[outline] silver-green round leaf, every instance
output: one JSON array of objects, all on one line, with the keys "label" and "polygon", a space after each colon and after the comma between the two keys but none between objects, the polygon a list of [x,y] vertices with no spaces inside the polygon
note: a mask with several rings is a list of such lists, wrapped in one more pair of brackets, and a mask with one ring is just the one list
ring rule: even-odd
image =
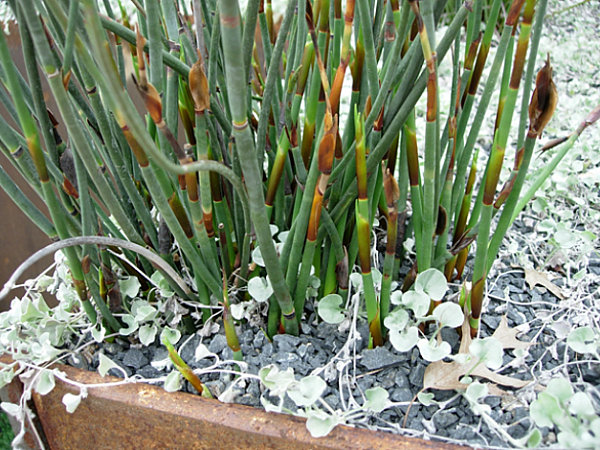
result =
[{"label": "silver-green round leaf", "polygon": [[426,316],[429,309],[431,300],[428,295],[422,292],[412,291],[407,291],[402,296],[402,304],[413,311],[416,317],[420,318]]},{"label": "silver-green round leaf", "polygon": [[254,277],[248,281],[248,292],[257,302],[263,303],[267,301],[273,293],[273,289],[270,283],[266,278],[260,277]]},{"label": "silver-green round leaf", "polygon": [[546,393],[551,395],[557,399],[561,404],[566,405],[569,401],[573,395],[573,388],[569,380],[560,376],[559,378],[555,378],[550,381],[545,391]]},{"label": "silver-green round leaf", "polygon": [[287,393],[297,406],[302,407],[313,405],[320,397],[326,388],[327,386],[324,380],[317,376],[311,375],[301,379],[298,383],[294,383],[287,389]]},{"label": "silver-green round leaf", "polygon": [[476,382],[472,382],[467,388],[465,392],[465,397],[469,400],[474,403],[478,402],[481,397],[487,396],[489,391],[487,385],[482,383]]},{"label": "silver-green round leaf", "polygon": [[369,389],[365,391],[366,403],[365,401],[364,407],[370,410],[378,413],[384,410],[390,405],[388,392],[384,389],[380,387],[375,387]]},{"label": "silver-green round leaf", "polygon": [[319,317],[326,322],[330,324],[337,324],[341,323],[344,319],[344,310],[341,306],[343,300],[341,296],[337,294],[329,294],[321,299],[318,303],[317,309]]},{"label": "silver-green round leaf", "polygon": [[162,343],[166,340],[167,340],[173,345],[174,345],[180,340],[181,336],[181,332],[177,329],[176,329],[169,327],[164,327],[162,331],[161,330],[160,339]]},{"label": "silver-green round leaf", "polygon": [[422,405],[425,406],[429,406],[437,403],[435,400],[435,394],[433,393],[420,391],[417,395],[417,398]]},{"label": "silver-green round leaf", "polygon": [[570,401],[569,407],[569,411],[574,415],[591,419],[596,416],[594,408],[589,396],[583,392],[576,392],[573,396]]},{"label": "silver-green round leaf", "polygon": [[307,414],[307,419],[306,426],[312,436],[316,438],[323,437],[329,434],[334,427],[342,422],[341,419],[336,416],[328,414],[321,410],[309,410]]},{"label": "silver-green round leaf", "polygon": [[442,272],[434,268],[430,268],[418,274],[415,283],[415,291],[427,294],[432,300],[439,301],[444,297],[448,289],[446,278]]},{"label": "silver-green round leaf", "polygon": [[461,326],[464,320],[464,316],[463,312],[461,308],[458,304],[450,302],[446,302],[437,306],[434,310],[432,316],[440,323],[440,327],[448,327],[455,328]]},{"label": "silver-green round leaf", "polygon": [[537,426],[542,427],[554,427],[554,420],[564,415],[564,412],[556,398],[552,395],[545,392],[541,392],[536,400],[531,403],[530,408],[530,416]]},{"label": "silver-green round leaf", "polygon": [[277,396],[283,395],[287,390],[291,384],[296,382],[292,367],[284,371],[280,371],[278,367],[272,364],[261,369],[258,374],[261,381],[271,392],[272,395]]},{"label": "silver-green round leaf", "polygon": [[121,294],[127,296],[125,297],[134,298],[138,295],[141,285],[137,277],[131,276],[126,278],[119,281],[119,286]]},{"label": "silver-green round leaf", "polygon": [[400,290],[396,290],[391,293],[390,298],[391,304],[396,305],[401,305],[402,303],[402,299],[403,295],[401,291]]},{"label": "silver-green round leaf", "polygon": [[45,369],[40,372],[35,389],[40,395],[45,395],[52,391],[55,386],[55,380],[53,372],[49,370]]},{"label": "silver-green round leaf", "polygon": [[400,352],[405,352],[409,351],[417,344],[419,340],[418,335],[418,328],[414,326],[406,329],[401,332],[394,330],[390,330],[389,336],[390,342],[395,349]]},{"label": "silver-green round leaf", "polygon": [[433,362],[441,360],[447,356],[451,353],[451,348],[449,343],[444,341],[438,344],[435,340],[431,341],[428,339],[420,339],[417,344],[417,348],[418,347],[423,358],[428,361]]},{"label": "silver-green round leaf", "polygon": [[405,328],[408,323],[409,317],[407,311],[402,308],[397,308],[387,315],[384,320],[384,324],[388,329],[400,332]]},{"label": "silver-green round leaf", "polygon": [[69,393],[68,393],[63,396],[62,402],[65,406],[68,413],[74,413],[81,401],[82,396]]},{"label": "silver-green round leaf", "polygon": [[99,353],[99,361],[98,372],[102,377],[106,376],[111,369],[115,369],[119,371],[119,372],[123,372],[123,369],[117,364],[109,358],[102,353]]},{"label": "silver-green round leaf", "polygon": [[175,392],[181,390],[181,375],[179,371],[173,369],[166,378],[164,383],[164,387],[165,391],[170,392]]},{"label": "silver-green round leaf", "polygon": [[567,339],[567,343],[575,352],[583,354],[597,352],[597,333],[590,327],[585,327],[581,327],[571,331]]},{"label": "silver-green round leaf", "polygon": [[141,343],[145,346],[147,346],[153,343],[155,339],[157,331],[157,327],[154,325],[143,325],[139,330],[139,338]]},{"label": "silver-green round leaf", "polygon": [[259,266],[264,267],[265,267],[264,259],[263,258],[259,247],[258,246],[252,251],[251,255],[252,261]]}]

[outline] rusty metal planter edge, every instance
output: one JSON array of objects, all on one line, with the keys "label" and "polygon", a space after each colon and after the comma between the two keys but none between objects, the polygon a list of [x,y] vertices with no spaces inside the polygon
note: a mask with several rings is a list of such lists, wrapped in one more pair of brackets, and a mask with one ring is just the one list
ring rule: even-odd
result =
[{"label": "rusty metal planter edge", "polygon": [[[326,438],[313,438],[307,430],[304,419],[284,414],[268,413],[260,409],[234,404],[227,404],[182,392],[167,393],[162,387],[141,383],[123,384],[105,387],[88,387],[87,394],[73,414],[68,413],[62,403],[63,396],[67,393],[79,394],[78,388],[56,379],[56,386],[49,394],[42,396],[34,392],[33,402],[49,447],[53,449],[79,449],[83,448],[106,449],[125,448],[129,449],[176,448],[197,449],[240,448],[291,449],[297,448],[328,449],[362,449],[367,448],[390,449],[458,449],[463,447],[387,433],[338,425]],[[98,374],[63,365],[57,365],[71,380],[88,385],[122,381],[114,377],[103,377]],[[22,386],[17,379],[4,389],[10,401],[17,402]],[[30,435],[27,443],[31,446],[33,442]]]}]

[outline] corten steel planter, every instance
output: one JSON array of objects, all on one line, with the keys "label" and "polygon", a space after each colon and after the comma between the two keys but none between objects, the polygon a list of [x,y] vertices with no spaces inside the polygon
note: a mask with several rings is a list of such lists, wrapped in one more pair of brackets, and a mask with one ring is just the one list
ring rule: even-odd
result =
[{"label": "corten steel planter", "polygon": [[[304,419],[283,414],[269,413],[259,409],[240,405],[228,404],[181,392],[169,393],[160,387],[141,383],[106,387],[90,387],[86,396],[73,414],[68,413],[62,403],[62,397],[68,392],[78,394],[78,389],[56,379],[56,387],[45,397],[34,392],[33,400],[49,447],[53,449],[115,449],[119,448],[134,449],[213,449],[217,448],[314,449],[458,449],[462,447],[386,433],[341,426],[336,427],[327,437],[315,439],[307,431]],[[83,371],[69,366],[57,365],[71,379],[88,385],[120,380],[114,377],[102,377],[97,373]],[[14,394],[20,383],[15,380],[10,388]]]}]

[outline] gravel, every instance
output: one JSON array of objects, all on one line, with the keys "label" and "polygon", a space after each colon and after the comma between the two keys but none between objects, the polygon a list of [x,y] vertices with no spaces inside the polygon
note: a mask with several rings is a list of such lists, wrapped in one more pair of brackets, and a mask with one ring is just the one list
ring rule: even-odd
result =
[{"label": "gravel", "polygon": [[[323,323],[304,323],[302,336],[276,335],[270,343],[262,330],[242,327],[237,333],[245,356],[245,373],[256,375],[261,367],[274,363],[282,370],[292,367],[297,379],[315,372],[329,382],[322,399],[334,410],[347,407],[349,398],[346,391],[341,395],[339,389],[340,370],[349,377],[347,385],[356,403],[362,404],[365,390],[377,386],[387,389],[390,401],[398,403],[377,417],[367,417],[367,421],[356,425],[400,430],[411,435],[460,442],[473,446],[504,447],[508,445],[497,431],[472,412],[466,399],[452,391],[433,391],[435,403],[425,407],[414,399],[423,386],[423,378],[427,365],[416,348],[406,353],[398,353],[389,344],[373,349],[362,348],[362,340],[356,341],[356,372],[350,359],[340,359],[337,366],[329,363],[329,358],[339,352],[348,338],[347,332],[339,332],[336,326]],[[493,279],[486,310],[505,312],[510,328],[523,327],[522,340],[536,339],[538,344],[531,347],[522,361],[511,368],[515,355],[506,351],[504,375],[527,380],[543,377],[564,361],[565,352],[574,355],[562,342],[557,342],[556,333],[539,318],[561,305],[548,290],[528,287],[521,270],[504,271],[500,270]],[[201,342],[223,362],[219,369],[235,370],[235,363],[225,361],[233,356],[224,335],[220,332],[208,337],[182,336],[180,355],[194,369],[215,396],[222,394],[233,380],[231,374],[215,371],[214,358],[195,359],[195,349]],[[513,438],[523,438],[531,432],[533,425],[529,418],[528,403],[534,398],[530,387],[519,390],[506,389],[506,397],[489,395],[481,401],[491,408],[489,416]],[[117,339],[101,348],[130,375],[134,372],[145,378],[155,378],[167,375],[173,369],[156,366],[156,362],[164,361],[168,353],[161,347],[137,348],[125,340]],[[268,394],[256,379],[250,379],[234,388],[234,402],[259,408],[261,395]],[[569,369],[571,374],[583,382],[600,385],[600,369],[597,364]],[[483,315],[482,336],[490,335],[500,322],[501,313],[489,313]],[[442,337],[455,348],[459,345],[459,337],[455,330],[445,330]],[[556,438],[547,428],[541,430],[547,444]],[[295,405],[286,398],[286,406],[294,411]],[[522,296],[524,304],[512,303]],[[186,383],[185,390],[196,392]],[[359,329],[365,325],[359,321]]]}]

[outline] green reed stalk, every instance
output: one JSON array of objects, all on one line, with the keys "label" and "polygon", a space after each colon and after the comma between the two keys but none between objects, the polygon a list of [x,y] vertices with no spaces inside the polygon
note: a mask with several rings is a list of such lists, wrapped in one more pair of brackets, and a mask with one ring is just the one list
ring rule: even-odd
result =
[{"label": "green reed stalk", "polygon": [[[325,100],[326,108],[322,138],[319,146],[317,158],[313,158],[311,165],[310,173],[315,174],[319,171],[318,178],[314,187],[312,201],[308,195],[304,195],[299,215],[303,215],[302,206],[307,205],[311,201],[308,219],[308,226],[300,270],[296,283],[295,300],[295,308],[299,311],[303,310],[309,276],[317,246],[317,239],[322,209],[323,198],[328,182],[333,162],[337,135],[337,117],[332,117],[332,109],[330,101],[330,89],[326,71],[320,53],[316,51],[316,62]],[[311,24],[309,22],[309,28],[314,45],[317,40]],[[315,170],[314,159],[317,159],[317,165]],[[311,180],[315,177],[311,174]]]},{"label": "green reed stalk", "polygon": [[0,121],[0,140],[2,143],[2,150],[7,158],[13,165],[19,173],[28,183],[39,197],[43,199],[40,184],[34,164],[30,154],[26,150],[27,144],[24,138],[18,133],[5,121]]},{"label": "green reed stalk", "polygon": [[[471,205],[472,195],[473,189],[476,179],[478,160],[478,151],[476,151],[472,161],[470,170],[457,219],[453,234],[453,246],[457,246],[466,237],[467,227],[467,221]],[[445,274],[448,281],[461,278],[468,253],[468,249],[466,248],[451,258],[447,263],[445,267]],[[456,278],[452,275],[455,267],[457,271]]]},{"label": "green reed stalk", "polygon": [[[515,23],[506,22],[504,26],[492,65],[482,93],[472,125],[465,143],[457,148],[456,155],[456,182],[453,187],[452,200],[452,210],[454,214],[454,222],[456,223],[459,206],[465,189],[465,177],[476,141],[485,117],[486,112],[493,95],[499,76],[501,66],[509,44]],[[468,82],[465,86],[462,103],[463,107],[457,130],[457,136],[464,136],[484,67],[486,62],[495,28],[490,22],[486,27],[485,32],[481,41],[476,61]],[[490,20],[496,20],[501,4],[501,0],[494,0],[490,14]],[[474,50],[473,46],[469,51]]]},{"label": "green reed stalk", "polygon": [[[406,97],[397,111],[392,113],[392,118],[384,121],[384,132],[376,147],[372,149],[367,159],[367,171],[371,172],[375,170],[382,158],[388,150],[391,143],[396,139],[399,130],[404,124],[427,85],[428,73],[426,71],[419,76],[412,89],[407,91]],[[443,60],[456,35],[460,30],[468,11],[463,5],[452,21],[443,37],[437,45],[437,56],[439,61]],[[357,194],[356,185],[351,185],[344,192],[342,196],[331,212],[333,220],[337,222],[342,214],[349,206]],[[352,144],[339,164],[333,170],[331,176],[332,183],[343,173],[353,154],[355,144]],[[402,95],[402,86],[399,87],[397,95]]]},{"label": "green reed stalk", "polygon": [[[554,111],[557,100],[556,88],[552,80],[552,71],[548,54],[548,59],[545,66],[541,69],[537,76],[536,87],[530,101],[527,111],[530,119],[530,123],[524,147],[517,146],[514,169],[506,185],[507,195],[505,190],[499,194],[496,204],[502,200],[503,195],[508,197],[490,244],[488,252],[487,270],[489,271],[496,257],[504,235],[513,221],[513,213],[516,207],[528,170],[536,141]],[[536,15],[535,23],[532,34],[530,55],[536,55],[541,33],[543,20],[548,0],[541,0]],[[533,70],[528,70],[534,66],[535,57],[530,57],[524,85],[524,92],[527,93],[530,89],[533,77]],[[527,97],[524,93],[523,98]]]},{"label": "green reed stalk", "polygon": [[338,113],[341,93],[343,84],[343,80],[350,60],[350,42],[352,31],[354,18],[355,0],[350,0],[346,2],[346,7],[344,17],[344,23],[343,34],[341,44],[342,45],[339,64],[336,71],[334,80],[332,83],[330,99],[332,111],[332,115]]},{"label": "green reed stalk", "polygon": [[332,46],[330,64],[328,64],[329,70],[328,75],[330,79],[332,79],[334,71],[339,66],[341,59],[341,50],[343,35],[345,24],[345,19],[342,18],[342,0],[333,0],[333,34],[333,42]]},{"label": "green reed stalk", "polygon": [[356,147],[356,170],[358,190],[358,198],[355,206],[357,238],[359,258],[363,282],[364,294],[370,333],[370,338],[369,347],[383,345],[383,340],[381,326],[380,307],[375,292],[371,270],[370,253],[370,234],[369,201],[367,194],[366,146],[365,145],[364,119],[360,113],[355,109],[354,113],[355,119]]},{"label": "green reed stalk", "polygon": [[[477,242],[477,250],[474,264],[473,283],[470,302],[471,313],[470,318],[471,333],[474,337],[478,333],[484,290],[485,280],[487,273],[487,257],[494,198],[504,158],[504,154],[523,69],[531,28],[531,22],[534,12],[535,0],[527,0],[517,47],[508,91],[500,122],[489,159],[489,165],[483,188],[483,201],[479,223]],[[514,0],[507,18],[507,22],[516,21],[525,0]]]},{"label": "green reed stalk", "polygon": [[58,74],[52,55],[39,21],[31,16],[32,12],[23,6],[22,10],[26,19],[39,57],[49,82],[50,87],[55,98],[60,112],[69,133],[73,145],[80,154],[88,172],[100,195],[105,205],[118,222],[126,236],[134,242],[139,243],[143,241],[138,231],[131,222],[124,210],[104,176],[98,172],[98,166],[93,150],[77,117],[71,106],[71,102],[68,98]]},{"label": "green reed stalk", "polygon": [[384,192],[388,211],[387,238],[385,256],[383,266],[382,283],[380,297],[380,308],[381,322],[382,324],[389,312],[390,304],[390,300],[391,284],[393,280],[393,272],[395,259],[398,227],[398,202],[400,193],[397,181],[388,168],[384,173]]},{"label": "green reed stalk", "polygon": [[168,350],[169,356],[175,367],[183,376],[198,392],[202,396],[208,398],[213,398],[208,388],[202,383],[198,377],[182,358],[180,356],[177,351],[167,338],[164,338],[162,342]]},{"label": "green reed stalk", "polygon": [[[523,84],[523,92],[527,94],[530,92],[533,81],[533,76],[535,68],[536,56],[538,52],[540,39],[543,28],[543,24],[546,13],[548,0],[539,0],[536,9],[529,53],[529,57],[525,77]],[[521,112],[518,131],[517,148],[522,148],[526,135],[528,115],[528,95],[524,95],[521,102]]]},{"label": "green reed stalk", "polygon": [[[346,4],[344,15],[344,21],[343,34],[341,40],[341,48],[339,60],[339,64],[336,70],[331,89],[330,101],[333,115],[338,113],[344,77],[350,61],[350,43],[354,19],[355,4],[355,0],[348,0]],[[334,259],[330,257],[327,263],[325,282],[323,286],[323,291],[324,295],[334,292],[339,279],[336,269],[342,260],[339,256]],[[330,203],[335,204],[339,198],[342,188],[343,179],[339,178],[331,189]],[[345,220],[341,220],[337,227],[337,235],[343,235],[345,224]],[[352,98],[350,107],[353,109],[356,102],[357,94],[353,87]],[[335,158],[338,164],[341,159],[341,152],[336,152]],[[345,129],[348,130],[350,123]],[[335,56],[333,62],[335,65]]]},{"label": "green reed stalk", "polygon": [[440,201],[439,216],[437,221],[436,230],[437,240],[434,259],[436,268],[441,268],[447,261],[447,249],[449,213],[451,206],[452,187],[454,176],[454,169],[456,154],[457,140],[462,140],[457,135],[457,118],[460,107],[460,82],[458,66],[455,66],[454,75],[455,85],[453,91],[455,98],[454,111],[450,113],[448,123],[448,144],[447,157],[448,161],[447,166],[441,173],[446,173],[440,196]]},{"label": "green reed stalk", "polygon": [[[279,67],[284,47],[294,15],[294,6],[293,2],[289,2],[272,54],[270,56],[272,63],[268,65],[267,78],[263,93],[262,106],[258,122],[258,127],[256,141],[256,148],[263,149],[266,145],[266,129],[268,122],[269,113],[272,109],[274,115],[278,115],[279,110],[271,107],[277,104],[275,96],[275,89],[279,86],[280,74]],[[289,142],[282,132],[279,142],[283,141],[281,150],[277,150],[280,155],[287,153],[287,149],[283,150]],[[283,170],[281,156],[277,170]],[[268,200],[272,203],[273,196]],[[270,46],[270,42],[264,45]]]},{"label": "green reed stalk", "polygon": [[227,343],[233,354],[233,359],[237,361],[243,361],[243,356],[239,341],[232,316],[231,316],[227,282],[227,276],[225,268],[227,262],[224,254],[221,259],[223,271],[223,318],[222,316]]},{"label": "green reed stalk", "polygon": [[[299,209],[294,212],[294,227],[295,225],[294,233],[289,233],[283,252],[289,252],[289,258],[287,262],[286,280],[289,286],[295,286],[297,281],[307,229],[310,218],[310,213],[313,202],[313,197],[309,195],[296,196],[296,200]],[[304,185],[304,192],[314,192],[320,174],[318,167],[318,158],[313,157],[310,162],[310,166],[308,172]],[[302,167],[304,163],[300,164],[300,159],[295,166]],[[291,245],[290,251],[285,248],[289,245]]]},{"label": "green reed stalk", "polygon": [[246,14],[244,22],[245,25],[243,30],[242,45],[242,55],[244,55],[244,65],[245,69],[244,73],[248,75],[249,74],[252,60],[251,55],[254,42],[254,36],[258,14],[259,7],[261,0],[249,0],[246,7]]},{"label": "green reed stalk", "polygon": [[264,197],[262,189],[262,183],[259,169],[256,163],[256,152],[253,139],[249,128],[245,106],[245,75],[243,71],[243,62],[239,57],[241,50],[239,11],[237,1],[231,0],[224,0],[221,4],[221,16],[220,21],[225,63],[228,68],[226,75],[228,91],[230,95],[229,104],[232,115],[233,134],[236,140],[236,148],[243,171],[249,198],[250,212],[261,251],[269,277],[274,289],[274,294],[281,308],[286,332],[293,334],[298,334],[298,324],[292,300],[282,272],[278,257],[271,236],[268,220],[264,206]]},{"label": "green reed stalk", "polygon": [[438,139],[437,132],[438,124],[436,55],[432,48],[428,31],[419,10],[418,3],[414,0],[409,2],[417,21],[417,25],[422,49],[428,72],[427,91],[426,135],[423,182],[422,223],[422,231],[421,235],[422,241],[418,247],[423,254],[419,261],[419,270],[423,271],[431,266],[433,239],[437,218],[436,183],[438,170],[436,168],[438,160]]},{"label": "green reed stalk", "polygon": [[[204,263],[182,229],[168,202],[164,192],[156,179],[153,169],[148,165],[145,150],[152,155],[154,160],[170,168],[176,167],[175,171],[182,174],[192,172],[194,166],[211,166],[235,181],[235,176],[226,172],[220,164],[207,161],[192,163],[185,166],[175,165],[155,148],[154,143],[147,144],[148,136],[143,125],[135,113],[130,113],[127,109],[133,108],[127,96],[117,95],[122,89],[120,82],[113,77],[111,71],[106,72],[106,77],[99,73],[93,62],[88,62],[87,66],[103,91],[109,93],[109,97],[115,104],[115,114],[125,132],[131,132],[131,137],[135,143],[130,142],[132,148],[137,148],[137,157],[141,167],[142,174],[152,196],[153,200],[181,247],[185,255],[189,258],[196,276],[200,276],[217,298],[221,296],[220,282],[210,275],[210,270],[206,269]],[[99,46],[102,41],[100,37],[100,25],[94,10],[87,5],[88,30],[96,38],[91,40]],[[105,66],[110,68],[111,62],[110,56],[100,48],[96,48],[97,53]],[[106,88],[107,81],[115,87],[111,89]],[[88,56],[85,52],[79,52],[80,56],[84,58]],[[124,117],[129,119],[125,125]],[[77,47],[82,43],[76,42]],[[145,143],[142,151],[142,142]]]},{"label": "green reed stalk", "polygon": [[[154,247],[158,247],[158,240],[157,235],[150,212],[144,202],[126,165],[126,161],[124,157],[124,145],[120,145],[119,148],[115,146],[108,146],[108,151],[109,157],[114,163],[118,178],[122,183],[125,192],[132,204],[136,213],[142,224],[144,231],[148,236]],[[82,70],[82,80],[89,97],[92,109],[97,119],[100,132],[102,139],[106,142],[110,142],[114,135],[107,115],[101,100],[100,95],[92,77],[87,72],[87,70]]]},{"label": "green reed stalk", "polygon": [[[301,152],[305,167],[309,167],[312,154],[313,144],[315,138],[319,131],[316,127],[319,99],[319,95],[321,88],[321,80],[317,72],[316,61],[313,65],[313,74],[310,81],[309,88],[306,101],[304,123],[301,144]],[[315,54],[325,55],[326,45],[327,39],[329,35],[329,25],[328,14],[322,14],[319,19],[319,30],[316,42],[313,39],[313,45],[315,50]],[[315,33],[314,23],[309,23],[309,32]],[[324,0],[328,11],[329,0]]]},{"label": "green reed stalk", "polygon": [[329,108],[325,116],[325,130],[319,146],[318,155],[318,168],[320,172],[319,178],[314,191],[308,226],[307,234],[300,275],[297,282],[295,297],[295,309],[301,312],[304,308],[304,301],[306,297],[306,290],[308,283],[308,278],[316,247],[318,232],[322,210],[324,194],[328,184],[329,177],[333,163],[336,142],[337,130],[337,116],[332,119],[327,89],[325,89],[325,94]]},{"label": "green reed stalk", "polygon": [[[300,67],[294,76],[295,80],[295,93],[293,97],[290,116],[290,123],[286,124],[280,135],[275,156],[271,168],[268,179],[265,204],[270,218],[276,194],[279,188],[290,147],[292,147],[292,153],[298,147],[297,140],[297,127],[298,115],[300,110],[301,102],[314,52],[312,42],[308,42],[304,48],[300,62]],[[304,171],[304,166],[297,165],[296,170],[296,175],[301,182],[305,182],[306,178]],[[293,89],[292,82],[288,88]]]},{"label": "green reed stalk", "polygon": [[417,266],[422,267],[426,265],[426,261],[423,260],[426,254],[422,246],[424,245],[423,230],[423,204],[421,186],[421,179],[420,175],[416,134],[415,116],[413,112],[408,118],[404,127],[404,134],[406,141],[406,152],[412,207],[412,220],[415,238],[417,261]]},{"label": "green reed stalk", "polygon": [[15,183],[0,165],[0,186],[5,191],[8,196],[42,232],[46,234],[50,239],[57,237],[57,235],[55,227],[37,207],[23,192],[19,186]]},{"label": "green reed stalk", "polygon": [[375,41],[374,41],[372,25],[372,19],[369,6],[366,1],[358,1],[358,8],[360,27],[364,40],[366,69],[368,84],[368,93],[373,99],[376,98],[379,91],[379,83],[377,66]]}]

